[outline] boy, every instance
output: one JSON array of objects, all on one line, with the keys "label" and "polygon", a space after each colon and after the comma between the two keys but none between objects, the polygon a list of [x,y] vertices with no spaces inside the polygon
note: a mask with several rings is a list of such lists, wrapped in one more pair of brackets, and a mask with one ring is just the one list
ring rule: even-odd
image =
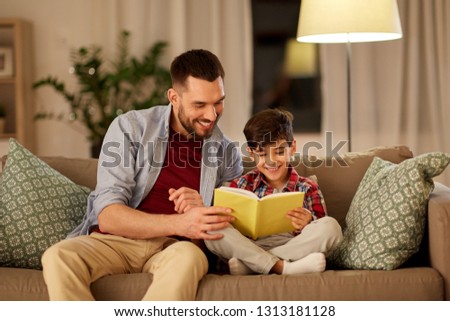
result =
[{"label": "boy", "polygon": [[247,140],[247,150],[256,163],[256,169],[232,181],[229,186],[249,190],[261,197],[273,193],[299,191],[305,192],[303,208],[294,208],[286,214],[286,218],[290,220],[295,229],[294,233],[286,233],[267,236],[254,241],[244,236],[231,226],[210,234],[220,233],[224,235],[223,239],[205,241],[209,250],[222,258],[228,260],[231,275],[242,275],[256,273],[267,274],[271,273],[282,274],[291,274],[317,272],[325,271],[326,261],[324,254],[337,245],[342,239],[342,232],[339,224],[335,219],[327,216],[323,196],[317,184],[310,179],[299,176],[290,163],[296,149],[296,143],[293,137],[292,121],[293,117],[290,112],[277,109],[267,109],[252,116],[244,127],[244,134]]}]

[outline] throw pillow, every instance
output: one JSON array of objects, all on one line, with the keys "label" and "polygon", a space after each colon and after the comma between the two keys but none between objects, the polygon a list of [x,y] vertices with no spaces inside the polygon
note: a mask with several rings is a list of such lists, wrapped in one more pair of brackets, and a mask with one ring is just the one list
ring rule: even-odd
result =
[{"label": "throw pillow", "polygon": [[450,162],[450,155],[443,153],[429,153],[395,164],[375,157],[364,176],[352,201],[346,220],[347,227],[344,233],[344,240],[328,257],[331,263],[338,266],[355,269],[371,269],[392,270],[404,263],[410,256],[418,251],[424,234],[428,201],[429,195],[434,187],[432,177],[439,175]]},{"label": "throw pillow", "polygon": [[0,266],[36,269],[41,269],[41,256],[48,247],[65,238],[68,233],[80,224],[86,209],[89,189],[78,185],[50,167],[13,139],[10,139],[8,159],[0,183]]}]

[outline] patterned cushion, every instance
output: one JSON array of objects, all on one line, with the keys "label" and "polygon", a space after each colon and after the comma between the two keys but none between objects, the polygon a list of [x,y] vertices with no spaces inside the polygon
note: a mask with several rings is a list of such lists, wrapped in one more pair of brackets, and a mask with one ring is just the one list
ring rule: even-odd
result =
[{"label": "patterned cushion", "polygon": [[418,251],[424,232],[428,199],[434,185],[432,177],[440,174],[446,167],[450,161],[450,155],[442,153],[429,153],[395,164],[375,157],[360,184],[352,202],[346,218],[347,228],[344,232],[344,241],[329,255],[329,261],[335,265],[347,268],[360,269],[375,269],[392,270],[404,263],[410,256]]},{"label": "patterned cushion", "polygon": [[68,233],[78,225],[81,221],[86,209],[87,199],[90,189],[76,184],[43,162],[23,147],[12,138],[9,147],[9,153],[6,165],[4,169],[0,183],[0,265],[4,266],[37,269],[41,269],[40,259],[43,252],[51,245],[65,238]]}]

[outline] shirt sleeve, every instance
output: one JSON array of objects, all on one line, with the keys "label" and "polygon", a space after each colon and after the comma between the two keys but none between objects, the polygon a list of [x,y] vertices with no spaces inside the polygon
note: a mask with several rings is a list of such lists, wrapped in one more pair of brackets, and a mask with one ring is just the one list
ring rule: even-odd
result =
[{"label": "shirt sleeve", "polygon": [[225,146],[225,151],[224,166],[222,166],[222,170],[220,169],[221,174],[219,178],[219,186],[226,182],[230,182],[238,178],[242,175],[243,170],[242,161],[242,157],[240,153],[239,148],[232,142],[225,140],[224,144]]},{"label": "shirt sleeve", "polygon": [[251,171],[247,173],[246,174],[234,179],[234,180],[230,182],[230,187],[244,189],[252,191],[253,184],[252,184],[254,180],[254,173],[255,172]]},{"label": "shirt sleeve", "polygon": [[93,208],[96,216],[107,206],[114,203],[129,205],[133,189],[136,183],[134,179],[136,174],[135,171],[135,155],[125,155],[128,153],[135,153],[134,148],[131,148],[133,139],[131,136],[135,130],[124,116],[118,117],[112,122],[104,139],[103,147],[103,152],[100,156],[97,174],[97,185],[94,193]]},{"label": "shirt sleeve", "polygon": [[327,215],[325,201],[322,193],[318,185],[313,182],[305,194],[304,207],[308,209],[312,214],[314,221]]}]

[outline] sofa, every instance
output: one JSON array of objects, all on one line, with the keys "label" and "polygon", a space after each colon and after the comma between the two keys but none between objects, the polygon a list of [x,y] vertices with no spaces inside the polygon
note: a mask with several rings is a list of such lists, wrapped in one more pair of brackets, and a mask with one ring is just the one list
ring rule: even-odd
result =
[{"label": "sofa", "polygon": [[[331,301],[350,300],[450,300],[450,189],[442,184],[436,182],[427,205],[427,221],[425,235],[420,245],[420,250],[399,267],[391,270],[348,269],[330,266],[324,272],[298,275],[257,275],[233,276],[221,270],[212,270],[201,280],[196,300],[284,300],[306,300],[310,301],[323,300]],[[387,147],[381,146],[362,152],[347,153],[336,158],[305,158],[295,164],[300,176],[316,176],[325,198],[329,215],[336,218],[345,230],[346,224],[345,217],[361,180],[375,156],[394,163],[399,163],[413,157],[411,150],[404,146]],[[48,294],[41,270],[5,267],[0,267],[0,300],[48,300]],[[152,275],[142,273],[105,276],[90,285],[96,300],[140,300],[152,280]],[[76,183],[91,188],[95,188],[97,159],[78,159],[59,157],[40,157],[44,162]],[[244,164],[247,171],[253,165],[246,159]],[[6,159],[4,155],[3,166]]]}]

